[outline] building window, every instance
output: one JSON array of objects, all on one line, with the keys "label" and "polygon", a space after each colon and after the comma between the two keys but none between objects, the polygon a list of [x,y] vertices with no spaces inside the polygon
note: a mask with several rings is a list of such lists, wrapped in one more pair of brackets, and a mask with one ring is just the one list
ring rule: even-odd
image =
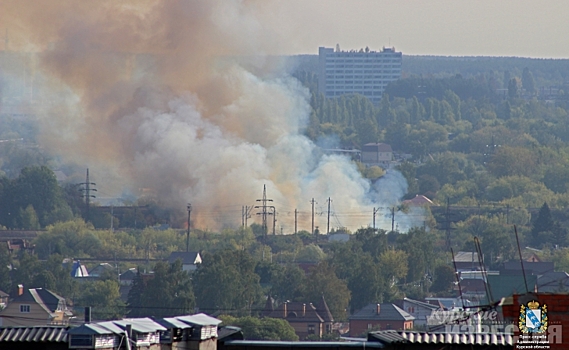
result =
[{"label": "building window", "polygon": [[315,334],[315,325],[313,324],[308,324],[308,334]]},{"label": "building window", "polygon": [[371,330],[373,326],[371,325],[373,324],[369,323],[367,325],[367,329],[370,330]]},{"label": "building window", "polygon": [[386,327],[387,330],[393,329],[392,328],[391,324],[387,324]]},{"label": "building window", "polygon": [[29,313],[30,311],[30,305],[20,305],[20,312],[23,313]]}]

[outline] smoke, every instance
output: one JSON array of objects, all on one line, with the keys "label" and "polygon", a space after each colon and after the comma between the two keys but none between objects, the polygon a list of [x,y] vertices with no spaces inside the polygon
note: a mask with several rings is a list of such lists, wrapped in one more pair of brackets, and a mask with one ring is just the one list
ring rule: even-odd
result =
[{"label": "smoke", "polygon": [[[404,179],[392,172],[374,186],[362,177],[346,156],[322,155],[314,143],[301,134],[309,116],[308,91],[284,71],[280,62],[265,58],[280,46],[296,40],[272,25],[271,21],[282,4],[257,1],[188,0],[106,1],[91,2],[70,0],[40,3],[29,1],[7,1],[3,3],[0,20],[10,28],[11,49],[38,51],[38,76],[42,75],[42,103],[36,112],[40,119],[42,145],[66,161],[88,165],[100,191],[117,195],[122,192],[150,193],[182,216],[186,203],[192,202],[196,227],[216,228],[241,225],[241,206],[258,204],[264,184],[277,212],[277,226],[290,233],[294,224],[293,211],[299,209],[300,229],[309,229],[310,199],[317,199],[316,226],[325,227],[328,197],[333,212],[331,227],[344,226],[353,229],[370,224],[373,206],[389,207],[396,204],[407,189]],[[389,228],[390,220],[379,220],[379,227]],[[401,222],[411,220],[402,216]]]}]

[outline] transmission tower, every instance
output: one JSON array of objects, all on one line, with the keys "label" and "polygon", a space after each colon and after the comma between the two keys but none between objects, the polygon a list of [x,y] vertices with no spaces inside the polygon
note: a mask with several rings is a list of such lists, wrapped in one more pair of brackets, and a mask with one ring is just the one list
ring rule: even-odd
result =
[{"label": "transmission tower", "polygon": [[262,217],[262,230],[264,239],[267,235],[267,216],[269,215],[273,215],[273,213],[268,212],[268,209],[272,207],[268,206],[267,207],[267,202],[271,202],[274,200],[270,199],[267,199],[266,194],[266,185],[264,185],[263,191],[263,195],[262,199],[258,199],[255,201],[260,202],[263,204],[260,206],[255,206],[256,209],[261,209],[261,212],[256,213],[257,215],[261,215]]},{"label": "transmission tower", "polygon": [[84,183],[79,183],[79,185],[84,187],[79,188],[79,189],[82,193],[81,197],[85,198],[85,221],[88,222],[90,221],[90,199],[92,198],[96,198],[96,196],[91,194],[91,192],[95,192],[98,190],[90,186],[96,186],[96,183],[92,182],[90,182],[89,177],[89,170],[87,167],[86,172],[86,179]]}]

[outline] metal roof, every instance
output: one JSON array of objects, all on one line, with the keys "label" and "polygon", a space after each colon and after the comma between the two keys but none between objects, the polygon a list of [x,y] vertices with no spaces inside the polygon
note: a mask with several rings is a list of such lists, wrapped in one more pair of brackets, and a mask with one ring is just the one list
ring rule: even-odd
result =
[{"label": "metal roof", "polygon": [[388,330],[384,331],[373,332],[368,335],[368,340],[373,341],[378,341],[386,344],[397,343],[439,344],[456,344],[479,345],[503,345],[514,346],[513,336],[509,334],[499,333],[492,334],[486,333],[473,333],[469,334],[457,333],[435,333],[413,332]]},{"label": "metal roof", "polygon": [[0,342],[67,342],[69,327],[44,326],[42,327],[9,327],[0,329]]},{"label": "metal roof", "polygon": [[330,349],[339,347],[344,348],[383,348],[386,346],[379,342],[352,342],[336,341],[338,342],[330,341],[266,341],[244,340],[231,340],[224,343],[225,346],[234,346],[251,348],[255,347],[270,348],[309,348],[309,347]]},{"label": "metal roof", "polygon": [[92,334],[100,335],[107,334],[112,334],[116,333],[111,330],[100,325],[96,323],[91,323],[87,324],[84,324],[78,327],[73,328],[69,330],[68,334],[80,334],[84,335],[87,334],[91,335]]},{"label": "metal roof", "polygon": [[175,317],[167,317],[169,318],[165,318],[157,320],[155,321],[164,326],[168,328],[172,328],[189,329],[194,327],[188,323],[184,322],[183,322]]},{"label": "metal roof", "polygon": [[222,321],[213,317],[207,315],[203,313],[198,314],[186,316],[180,316],[176,317],[176,319],[188,323],[200,326],[216,326],[223,322]]},{"label": "metal roof", "polygon": [[165,331],[168,329],[163,326],[149,318],[135,318],[131,319],[126,319],[115,321],[111,321],[118,325],[122,328],[126,328],[127,325],[130,324],[132,328],[132,330],[136,331],[140,333],[151,333],[159,331]]}]

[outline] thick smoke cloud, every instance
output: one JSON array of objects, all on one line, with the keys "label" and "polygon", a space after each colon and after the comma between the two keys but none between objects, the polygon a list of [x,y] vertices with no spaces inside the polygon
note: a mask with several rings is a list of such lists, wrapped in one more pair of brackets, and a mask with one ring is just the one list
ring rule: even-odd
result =
[{"label": "thick smoke cloud", "polygon": [[[327,225],[323,213],[327,198],[332,198],[333,218],[332,227],[344,226],[353,229],[370,224],[373,206],[394,206],[407,187],[401,176],[391,175],[375,186],[361,177],[354,165],[345,157],[321,154],[316,146],[301,133],[309,114],[308,91],[286,73],[277,61],[265,59],[281,45],[287,45],[286,36],[270,24],[280,6],[260,1],[226,1],[148,0],[144,1],[54,1],[37,3],[33,1],[4,1],[0,18],[10,28],[11,48],[38,52],[38,66],[45,79],[43,93],[50,102],[44,103],[38,112],[42,129],[41,143],[67,161],[88,165],[100,185],[107,184],[117,194],[128,189],[135,194],[150,193],[171,208],[178,209],[182,218],[187,201],[193,204],[197,227],[215,228],[240,225],[241,206],[256,204],[264,185],[277,210],[278,227],[290,233],[294,224],[292,211],[300,209],[300,229],[310,229],[310,199],[318,200],[316,224],[322,228]],[[388,228],[391,220],[384,215],[377,218],[378,226]],[[402,226],[408,226],[410,218],[400,214]]]}]

